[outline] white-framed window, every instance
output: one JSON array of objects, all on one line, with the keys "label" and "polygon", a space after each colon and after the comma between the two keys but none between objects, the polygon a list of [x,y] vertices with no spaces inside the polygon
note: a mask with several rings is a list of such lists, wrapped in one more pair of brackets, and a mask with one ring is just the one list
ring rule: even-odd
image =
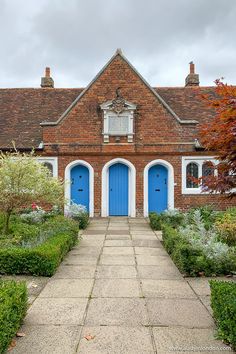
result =
[{"label": "white-framed window", "polygon": [[58,177],[58,158],[56,157],[38,157],[37,160],[41,163],[42,163],[48,168],[51,173],[53,177]]},{"label": "white-framed window", "polygon": [[198,179],[204,180],[204,178],[210,175],[214,175],[216,172],[215,167],[219,162],[211,156],[187,156],[182,158],[182,194],[193,194],[208,193],[202,189],[201,183],[199,183]]}]

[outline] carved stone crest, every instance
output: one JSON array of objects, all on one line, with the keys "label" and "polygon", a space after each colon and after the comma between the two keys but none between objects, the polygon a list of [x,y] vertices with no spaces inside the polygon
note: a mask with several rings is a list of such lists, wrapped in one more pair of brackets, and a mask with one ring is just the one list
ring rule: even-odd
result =
[{"label": "carved stone crest", "polygon": [[113,100],[112,101],[111,109],[116,113],[118,114],[122,113],[125,109],[126,108],[125,99],[121,96],[120,89],[121,88],[117,88],[116,91],[116,98]]}]

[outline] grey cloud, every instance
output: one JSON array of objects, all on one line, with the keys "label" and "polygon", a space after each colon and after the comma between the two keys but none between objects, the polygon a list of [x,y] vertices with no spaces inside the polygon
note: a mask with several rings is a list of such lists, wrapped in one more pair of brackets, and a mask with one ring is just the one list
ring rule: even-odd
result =
[{"label": "grey cloud", "polygon": [[0,37],[1,41],[0,54],[0,86],[20,87],[31,86],[39,86],[40,78],[46,65],[51,66],[54,79],[57,87],[74,87],[85,86],[101,68],[112,55],[117,47],[121,47],[128,58],[151,84],[157,86],[182,86],[188,71],[188,61],[194,60],[202,85],[213,85],[213,80],[221,76],[225,76],[228,82],[235,84],[236,79],[235,70],[236,49],[235,45],[236,25],[236,0],[145,0],[66,0],[0,0]]}]

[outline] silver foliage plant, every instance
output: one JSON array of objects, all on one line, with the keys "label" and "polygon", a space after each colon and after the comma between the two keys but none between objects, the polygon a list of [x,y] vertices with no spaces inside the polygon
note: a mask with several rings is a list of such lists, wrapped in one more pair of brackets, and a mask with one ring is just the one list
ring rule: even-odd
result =
[{"label": "silver foliage plant", "polygon": [[187,213],[185,219],[185,225],[178,228],[178,230],[183,237],[195,247],[201,250],[204,255],[208,258],[213,260],[220,261],[224,259],[228,256],[230,249],[228,245],[218,240],[218,236],[214,227],[208,230],[205,227],[203,219],[200,210],[194,210],[192,217],[192,222],[188,223],[189,221]]},{"label": "silver foliage plant", "polygon": [[68,216],[74,218],[82,216],[83,214],[87,214],[87,208],[83,205],[74,203],[73,201],[71,204],[72,205],[69,205],[67,213]]}]

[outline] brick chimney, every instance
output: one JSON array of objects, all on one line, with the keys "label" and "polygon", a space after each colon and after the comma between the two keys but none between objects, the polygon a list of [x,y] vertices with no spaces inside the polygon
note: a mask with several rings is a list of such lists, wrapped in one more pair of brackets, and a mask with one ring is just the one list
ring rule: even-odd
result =
[{"label": "brick chimney", "polygon": [[50,73],[50,69],[51,68],[47,67],[45,69],[45,76],[41,78],[41,87],[44,88],[54,88],[54,80],[51,78]]},{"label": "brick chimney", "polygon": [[192,61],[188,64],[190,64],[190,72],[187,76],[185,80],[185,86],[199,86],[199,75],[197,74],[195,74],[195,66],[193,62]]}]

